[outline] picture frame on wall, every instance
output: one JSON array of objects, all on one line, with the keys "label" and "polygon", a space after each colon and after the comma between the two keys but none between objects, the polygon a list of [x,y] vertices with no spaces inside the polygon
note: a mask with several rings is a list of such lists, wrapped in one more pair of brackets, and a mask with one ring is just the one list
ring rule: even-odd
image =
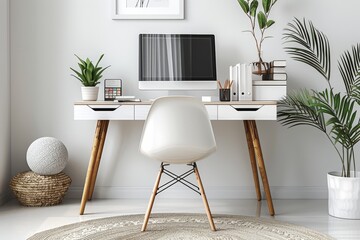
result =
[{"label": "picture frame on wall", "polygon": [[113,0],[113,15],[112,19],[116,20],[117,19],[184,19],[184,0]]}]

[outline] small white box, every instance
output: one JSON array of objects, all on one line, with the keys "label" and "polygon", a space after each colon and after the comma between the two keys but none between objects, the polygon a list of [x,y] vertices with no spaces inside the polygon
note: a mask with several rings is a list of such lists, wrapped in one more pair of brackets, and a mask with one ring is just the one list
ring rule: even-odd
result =
[{"label": "small white box", "polygon": [[202,102],[211,102],[211,96],[202,96]]},{"label": "small white box", "polygon": [[253,86],[253,100],[262,101],[266,101],[271,100],[276,101],[280,100],[285,96],[286,96],[287,89],[286,85],[280,86],[273,86],[267,85],[269,86]]}]

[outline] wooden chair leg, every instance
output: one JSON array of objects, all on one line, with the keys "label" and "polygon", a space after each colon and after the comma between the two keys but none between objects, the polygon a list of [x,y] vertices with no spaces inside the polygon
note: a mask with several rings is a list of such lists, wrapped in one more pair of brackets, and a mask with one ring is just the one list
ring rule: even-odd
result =
[{"label": "wooden chair leg", "polygon": [[212,231],[216,231],[215,224],[214,224],[212,216],[207,199],[204,188],[203,187],[199,172],[197,167],[195,163],[195,165],[194,170],[198,184],[202,198],[205,208],[209,223]]},{"label": "wooden chair leg", "polygon": [[146,214],[145,215],[143,225],[141,231],[146,231],[147,226],[148,222],[152,209],[157,192],[161,178],[161,176],[163,172],[163,166],[161,163],[161,168],[159,172],[156,180],[155,183],[149,202]]},{"label": "wooden chair leg", "polygon": [[83,215],[86,203],[88,199],[91,181],[93,174],[96,158],[99,147],[101,132],[102,121],[98,119],[94,137],[93,146],[89,163],[85,182],[84,186],[83,191],[82,199],[80,209],[80,215]]},{"label": "wooden chair leg", "polygon": [[250,161],[252,169],[254,182],[256,191],[257,199],[259,201],[261,201],[261,195],[259,179],[257,166],[253,143],[249,127],[249,124],[247,120],[245,120],[243,121],[245,130],[248,148],[249,151]]},{"label": "wooden chair leg", "polygon": [[259,138],[256,124],[255,120],[252,120],[248,121],[251,135],[255,153],[257,160],[259,170],[262,180],[268,206],[270,215],[272,216],[275,215],[270,189],[267,176],[265,165],[263,157]]},{"label": "wooden chair leg", "polygon": [[98,172],[102,154],[105,141],[108,127],[109,123],[109,120],[103,120],[102,122],[100,140],[99,147],[97,153],[95,162],[94,169],[91,180],[90,188],[89,193],[88,200],[91,200],[93,195],[95,184],[97,177]]}]

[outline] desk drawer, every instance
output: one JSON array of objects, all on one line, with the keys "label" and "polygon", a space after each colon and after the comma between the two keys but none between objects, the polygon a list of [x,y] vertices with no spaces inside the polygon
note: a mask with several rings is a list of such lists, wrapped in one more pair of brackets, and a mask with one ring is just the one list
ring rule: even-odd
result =
[{"label": "desk drawer", "polygon": [[[148,114],[151,107],[150,105],[136,105],[135,108],[135,120],[144,120],[146,119]],[[208,112],[210,120],[217,120],[217,106],[215,105],[208,105],[206,106],[205,106]]]},{"label": "desk drawer", "polygon": [[120,105],[75,105],[74,108],[74,119],[77,120],[134,120],[134,106],[132,105],[124,105],[118,104]]},{"label": "desk drawer", "polygon": [[211,120],[218,120],[218,107],[215,105],[205,105],[206,110],[207,109],[210,121]]},{"label": "desk drawer", "polygon": [[218,108],[218,120],[276,120],[277,111],[276,106],[277,105],[219,105]]},{"label": "desk drawer", "polygon": [[148,114],[151,107],[151,105],[136,105],[135,108],[135,120],[144,120],[146,119]]}]

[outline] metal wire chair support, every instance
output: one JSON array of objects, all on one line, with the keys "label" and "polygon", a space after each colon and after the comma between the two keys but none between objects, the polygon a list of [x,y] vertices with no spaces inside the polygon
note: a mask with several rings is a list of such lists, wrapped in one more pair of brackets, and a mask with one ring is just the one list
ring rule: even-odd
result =
[{"label": "metal wire chair support", "polygon": [[192,167],[191,169],[187,171],[180,175],[178,175],[172,172],[165,168],[165,167],[170,165],[171,164],[167,164],[161,163],[162,172],[171,178],[173,179],[169,181],[158,187],[156,194],[157,195],[164,191],[172,186],[177,183],[180,183],[192,190],[200,195],[201,195],[199,187],[185,179],[187,177],[194,173],[195,173],[196,163],[187,164],[187,165]]}]

